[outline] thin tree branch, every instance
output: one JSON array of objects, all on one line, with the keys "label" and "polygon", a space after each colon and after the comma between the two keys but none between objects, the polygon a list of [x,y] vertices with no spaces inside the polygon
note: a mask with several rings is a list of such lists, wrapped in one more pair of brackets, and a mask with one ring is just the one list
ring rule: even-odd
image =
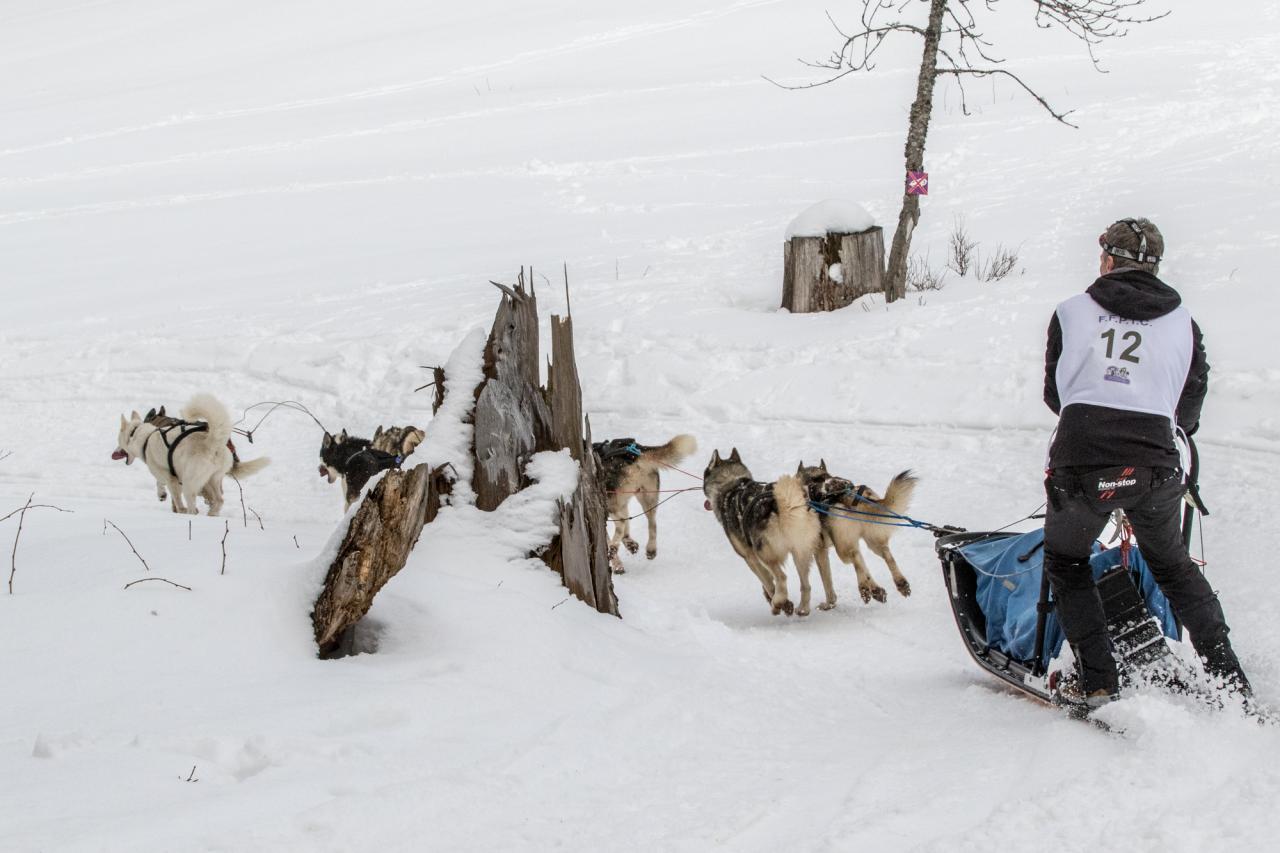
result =
[{"label": "thin tree branch", "polygon": [[134,554],[140,561],[146,571],[150,572],[149,566],[137,550],[127,535],[112,521],[104,519],[104,524],[108,525],[117,530],[129,545]]},{"label": "thin tree branch", "polygon": [[996,69],[938,68],[937,74],[950,74],[958,78],[963,75],[968,75],[978,77],[1003,76],[1012,80],[1016,83],[1035,100],[1056,120],[1072,128],[1079,128],[1066,118],[1075,111],[1058,112],[1038,93],[1026,83],[1016,74],[1005,69]]},{"label": "thin tree branch", "polygon": [[129,583],[124,586],[125,590],[137,584],[150,581],[161,581],[171,585],[191,592],[193,588],[173,582],[165,578],[156,576],[153,576],[140,579]]},{"label": "thin tree branch", "polygon": [[22,513],[29,509],[33,509],[46,508],[73,515],[74,511],[61,508],[53,505],[39,504],[29,504],[12,511],[0,518],[0,522],[5,521],[14,516]]},{"label": "thin tree branch", "polygon": [[226,540],[229,533],[229,521],[224,521],[224,535],[221,540],[222,560],[220,572],[220,575],[225,575],[226,561],[227,552],[226,549]]}]

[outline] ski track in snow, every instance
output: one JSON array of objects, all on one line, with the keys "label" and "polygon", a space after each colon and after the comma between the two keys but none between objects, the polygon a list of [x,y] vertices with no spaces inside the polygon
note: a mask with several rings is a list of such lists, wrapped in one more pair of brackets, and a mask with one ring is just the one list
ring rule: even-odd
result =
[{"label": "ski track in snow", "polygon": [[[92,103],[78,102],[76,70],[164,43],[123,26],[132,11],[176,40],[209,22],[142,15],[143,3],[30,6],[0,21],[0,48],[116,8],[122,28],[70,41],[39,87],[0,89],[29,122],[0,129],[0,274],[7,300],[0,341],[0,516],[29,497],[73,512],[30,511],[13,557],[14,595],[0,595],[6,713],[0,724],[0,823],[4,850],[732,850],[1265,850],[1276,837],[1280,732],[1144,694],[1112,709],[1128,734],[1108,737],[1004,690],[969,661],[954,627],[929,535],[904,529],[893,542],[914,594],[863,605],[850,568],[836,567],[839,608],[803,619],[774,617],[695,492],[662,506],[658,558],[624,556],[619,621],[578,606],[541,563],[528,558],[568,477],[555,458],[539,460],[545,484],[489,517],[464,504],[444,509],[361,627],[377,654],[317,662],[307,616],[343,517],[341,496],[315,472],[320,429],[299,413],[277,411],[240,453],[274,459],[216,519],[169,515],[144,471],[111,460],[118,415],[211,390],[236,412],[260,400],[301,399],[332,430],[431,420],[425,373],[491,320],[500,281],[531,260],[543,319],[566,310],[559,264],[568,259],[580,372],[594,437],[696,435],[700,452],[679,467],[698,473],[712,450],[738,447],[757,478],[770,479],[816,459],[878,489],[907,466],[923,477],[912,516],[987,530],[1032,513],[1044,499],[1038,474],[1053,421],[1040,402],[1042,335],[1053,304],[1088,281],[1098,220],[1149,209],[1178,249],[1168,266],[1206,332],[1214,378],[1203,429],[1204,549],[1243,660],[1265,703],[1280,704],[1280,614],[1270,568],[1278,528],[1269,496],[1280,473],[1280,370],[1271,341],[1279,209],[1267,173],[1239,169],[1274,156],[1275,33],[1238,37],[1227,14],[1277,17],[1259,1],[1212,13],[1179,9],[1158,38],[1137,32],[1108,58],[1109,76],[1084,76],[1059,43],[1010,57],[1039,79],[1071,80],[1057,99],[1080,110],[1081,131],[1064,132],[1003,90],[966,119],[942,90],[929,155],[935,190],[915,239],[938,266],[956,213],[983,243],[1021,246],[1023,272],[999,284],[959,280],[888,307],[874,296],[833,315],[794,317],[776,311],[782,228],[818,199],[851,197],[885,222],[895,215],[905,67],[887,55],[884,74],[809,93],[784,93],[747,79],[784,68],[824,30],[821,5],[752,0],[616,10],[562,1],[573,20],[498,23],[483,2],[439,21],[441,59],[379,55],[380,15],[419,14],[391,0],[354,25],[299,11],[291,47],[335,58],[303,80],[273,79],[273,48],[254,43],[230,65],[175,70],[173,80],[125,63]],[[150,574],[192,587],[122,586]],[[152,567],[149,574],[106,520],[117,523]],[[368,37],[359,62],[337,48]],[[206,37],[237,42],[231,22]],[[695,483],[667,471],[664,488]],[[14,521],[0,524],[6,554]]]}]

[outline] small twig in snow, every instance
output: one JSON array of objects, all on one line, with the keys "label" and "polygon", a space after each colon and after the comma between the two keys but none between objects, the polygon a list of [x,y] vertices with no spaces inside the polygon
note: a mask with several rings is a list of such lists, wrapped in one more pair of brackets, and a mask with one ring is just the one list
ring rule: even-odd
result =
[{"label": "small twig in snow", "polygon": [[221,540],[222,560],[220,575],[225,575],[226,559],[227,554],[225,545],[227,537],[229,533],[229,521],[224,521],[224,535]]},{"label": "small twig in snow", "polygon": [[189,775],[184,781],[189,782],[197,782],[200,780],[194,777],[196,769],[196,765],[193,766]]},{"label": "small twig in snow", "polygon": [[549,608],[553,610],[570,600],[571,596],[565,598],[561,601]]},{"label": "small twig in snow", "polygon": [[300,550],[300,546],[296,535],[294,535],[293,538],[294,543],[296,548]]},{"label": "small twig in snow", "polygon": [[114,522],[104,519],[104,523],[116,529],[129,545],[130,548],[143,565],[145,570],[150,571],[150,569],[144,558],[138,552],[129,538]]},{"label": "small twig in snow", "polygon": [[246,508],[242,486],[239,480],[233,475],[228,475],[236,482],[239,492],[240,503],[242,510],[242,518],[243,526],[247,528],[247,517]]},{"label": "small twig in snow", "polygon": [[250,506],[248,509],[255,517],[260,526],[260,530],[265,531],[265,526],[259,514],[255,509]]},{"label": "small twig in snow", "polygon": [[0,518],[0,523],[16,515],[22,514],[29,509],[47,508],[70,514],[75,511],[66,510],[53,505],[37,504],[30,504],[14,510]]},{"label": "small twig in snow", "polygon": [[165,578],[154,576],[152,577],[148,577],[131,582],[125,585],[123,589],[127,589],[137,584],[149,581],[161,581],[171,585],[188,591],[192,591],[192,588],[171,581]]}]

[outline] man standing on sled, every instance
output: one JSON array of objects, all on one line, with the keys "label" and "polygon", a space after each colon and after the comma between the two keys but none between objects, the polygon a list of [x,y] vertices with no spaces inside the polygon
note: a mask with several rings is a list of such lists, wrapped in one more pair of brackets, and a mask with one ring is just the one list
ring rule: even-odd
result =
[{"label": "man standing on sled", "polygon": [[1053,587],[1058,618],[1077,659],[1084,701],[1095,707],[1116,698],[1120,684],[1100,598],[1087,560],[1113,509],[1125,509],[1147,562],[1210,675],[1247,694],[1251,689],[1228,639],[1228,627],[1217,596],[1188,554],[1180,529],[1184,485],[1174,428],[1195,433],[1207,388],[1209,369],[1199,329],[1176,291],[1156,277],[1164,246],[1161,232],[1147,219],[1124,219],[1113,224],[1098,238],[1102,249],[1099,278],[1084,292],[1060,304],[1049,326],[1044,399],[1060,420],[1050,448],[1046,485],[1048,500],[1043,564]]}]

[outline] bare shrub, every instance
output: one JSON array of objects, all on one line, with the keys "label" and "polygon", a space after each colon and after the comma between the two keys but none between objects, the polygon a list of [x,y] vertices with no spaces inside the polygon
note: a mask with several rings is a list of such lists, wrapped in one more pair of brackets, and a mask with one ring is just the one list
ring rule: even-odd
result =
[{"label": "bare shrub", "polygon": [[930,265],[928,256],[913,255],[909,260],[906,279],[908,289],[913,292],[934,291],[939,291],[943,289],[947,273],[946,269],[935,269]]},{"label": "bare shrub", "polygon": [[1019,248],[1009,247],[998,243],[993,253],[987,258],[985,262],[979,259],[976,266],[976,273],[979,279],[985,282],[999,281],[1012,274],[1018,268],[1019,254]]},{"label": "bare shrub", "polygon": [[954,222],[948,245],[949,257],[947,267],[962,277],[966,276],[975,263],[975,253],[978,243],[970,238],[962,216],[956,216]]}]

